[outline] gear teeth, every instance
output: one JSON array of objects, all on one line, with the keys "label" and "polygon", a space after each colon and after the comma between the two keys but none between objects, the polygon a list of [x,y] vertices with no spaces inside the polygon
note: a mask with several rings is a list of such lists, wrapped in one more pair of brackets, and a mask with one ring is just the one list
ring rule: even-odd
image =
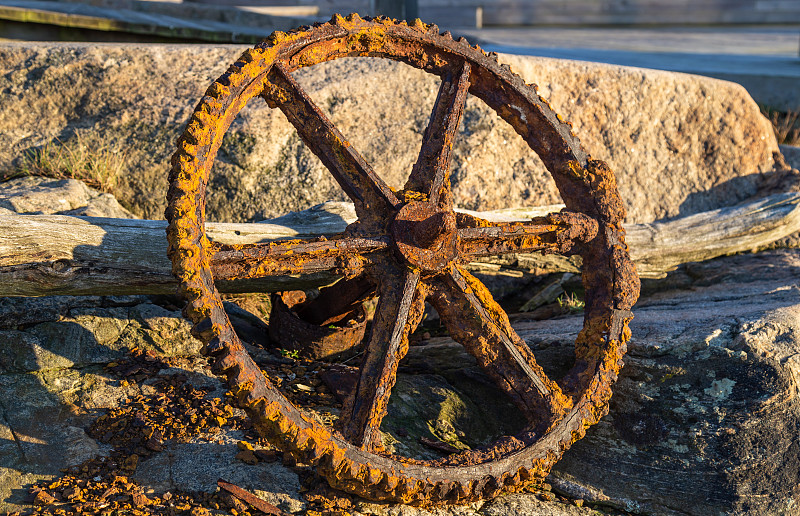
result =
[{"label": "gear teeth", "polygon": [[489,57],[495,61],[498,61],[498,54],[495,52],[491,52],[488,54],[488,58]]},{"label": "gear teeth", "polygon": [[230,376],[230,381],[241,388],[239,392],[239,399],[246,405],[252,393],[253,383],[253,379],[244,368],[239,367],[239,360],[235,360],[237,368],[232,368],[236,373]]},{"label": "gear teeth", "polygon": [[479,484],[477,494],[484,498],[490,498],[494,496],[498,489],[498,483],[496,478],[492,476],[488,475],[482,479],[482,480]]},{"label": "gear teeth", "polygon": [[342,15],[338,13],[334,13],[331,18],[329,23],[330,23],[334,25],[341,25],[347,20]]},{"label": "gear teeth", "polygon": [[[412,21],[408,26],[422,32],[426,32],[427,26],[421,19],[417,18]],[[437,31],[438,33],[438,28]]]},{"label": "gear teeth", "polygon": [[[187,126],[187,132],[184,133],[183,140],[184,146],[183,144],[184,149],[189,149],[193,147],[196,148],[199,142],[197,135],[193,132],[189,132],[189,128]],[[191,124],[191,119],[190,122]]]},{"label": "gear teeth", "polygon": [[330,466],[331,470],[335,472],[340,470],[342,468],[345,461],[344,451],[340,448],[334,447],[329,456]]},{"label": "gear teeth", "polygon": [[426,32],[427,33],[433,35],[438,35],[439,33],[439,27],[435,24],[431,24],[428,28]]},{"label": "gear teeth", "polygon": [[313,447],[313,441],[307,431],[299,431],[295,440],[295,445],[299,451],[303,451],[309,447]]},{"label": "gear teeth", "polygon": [[259,54],[257,50],[253,49],[249,49],[241,55],[240,60],[245,63],[251,63],[257,60]]},{"label": "gear teeth", "polygon": [[465,484],[460,482],[456,482],[454,488],[455,492],[454,493],[455,499],[458,501],[465,501],[470,499],[472,494],[472,490],[471,488],[472,482],[468,482]]},{"label": "gear teeth", "polygon": [[367,476],[366,481],[371,485],[378,485],[382,481],[385,476],[379,469],[375,468],[370,468],[367,472]]},{"label": "gear teeth", "polygon": [[226,87],[226,88],[230,88],[232,85],[230,70],[230,69],[216,81],[220,84]]},{"label": "gear teeth", "polygon": [[361,16],[357,13],[351,13],[347,15],[346,20],[350,22],[360,22],[364,21]]},{"label": "gear teeth", "polygon": [[441,34],[444,37],[452,40],[452,33],[448,30]]},{"label": "gear teeth", "polygon": [[384,481],[387,491],[392,492],[396,489],[400,482],[400,478],[392,470],[391,474],[387,474]]},{"label": "gear teeth", "polygon": [[287,33],[280,31],[275,31],[269,35],[266,40],[269,44],[274,45],[278,43],[287,37]]},{"label": "gear teeth", "polygon": [[230,89],[226,86],[221,83],[222,82],[215,81],[208,89],[205,94],[213,98],[217,98],[227,96],[230,94]]},{"label": "gear teeth", "polygon": [[418,484],[420,483],[416,479],[412,478],[406,478],[403,483],[403,487],[408,495],[415,495],[419,489]]},{"label": "gear teeth", "polygon": [[469,43],[467,39],[464,37],[462,36],[458,38],[457,42],[462,44],[465,45],[469,45]]},{"label": "gear teeth", "polygon": [[454,487],[452,481],[442,481],[444,482],[437,483],[432,491],[436,498],[442,500],[446,500],[449,498],[450,494]]}]

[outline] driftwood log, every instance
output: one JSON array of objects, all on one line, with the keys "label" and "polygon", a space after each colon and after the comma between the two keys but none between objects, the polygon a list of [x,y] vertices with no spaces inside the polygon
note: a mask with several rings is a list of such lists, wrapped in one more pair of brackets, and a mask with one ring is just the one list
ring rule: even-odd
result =
[{"label": "driftwood log", "polygon": [[[174,293],[177,285],[171,274],[171,265],[166,256],[165,221],[45,215],[0,215],[0,296],[168,294]],[[785,193],[770,196],[752,202],[662,222],[626,225],[627,241],[641,277],[658,278],[681,264],[757,249],[800,230],[800,193]],[[336,234],[356,218],[351,204],[330,202],[313,208],[261,223],[207,223],[207,233],[212,240],[231,244],[260,242],[282,238]],[[534,253],[513,255],[471,264],[471,268],[481,273],[519,275],[531,272],[579,272],[579,264],[572,259]],[[329,274],[298,277],[274,277],[257,280],[217,283],[221,292],[264,292],[300,289],[330,284],[339,278]],[[469,213],[494,221],[520,220],[558,210],[560,206]]]}]

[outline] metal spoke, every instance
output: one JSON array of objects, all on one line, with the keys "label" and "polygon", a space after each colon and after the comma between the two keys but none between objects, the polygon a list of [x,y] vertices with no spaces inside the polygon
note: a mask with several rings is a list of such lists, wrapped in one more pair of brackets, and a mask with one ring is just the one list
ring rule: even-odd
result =
[{"label": "metal spoke", "polygon": [[462,255],[470,259],[485,256],[546,250],[565,255],[574,254],[579,244],[591,241],[598,233],[598,224],[596,220],[583,214],[571,212],[562,212],[518,222],[493,222],[462,214],[458,214],[459,235]]},{"label": "metal spoke", "polygon": [[385,208],[398,206],[400,202],[387,184],[375,174],[371,167],[334,126],[293,78],[281,62],[274,64],[264,91],[262,95],[272,107],[278,107],[285,114],[309,149],[317,155],[345,192],[356,205],[359,216],[368,214],[369,209],[381,212]]},{"label": "metal spoke", "polygon": [[215,280],[255,279],[270,276],[280,276],[316,273],[330,271],[350,277],[361,272],[370,259],[370,255],[389,246],[389,237],[346,237],[311,241],[305,240],[294,240],[242,245],[212,244],[210,251],[210,264]]},{"label": "metal spoke", "polygon": [[387,278],[379,287],[379,298],[356,389],[343,408],[338,424],[341,432],[348,441],[366,450],[373,451],[381,448],[379,428],[387,409],[388,401],[395,382],[398,363],[408,350],[408,336],[420,321],[424,311],[424,292],[419,282],[420,276],[417,271],[405,270],[401,282],[396,283]]},{"label": "metal spoke", "polygon": [[469,353],[476,357],[479,364],[512,399],[532,422],[537,422],[545,428],[561,417],[572,405],[571,399],[564,395],[558,385],[550,379],[536,362],[532,352],[512,328],[504,311],[492,298],[490,293],[482,283],[460,267],[452,266],[449,273],[438,278],[432,285],[430,299],[453,338],[464,346]]},{"label": "metal spoke", "polygon": [[411,190],[427,194],[432,204],[437,204],[441,200],[448,205],[453,204],[450,193],[449,174],[452,148],[465,105],[470,82],[471,66],[466,60],[458,73],[450,73],[443,79],[427,126],[423,136],[421,150],[417,161],[405,186],[405,190]]}]

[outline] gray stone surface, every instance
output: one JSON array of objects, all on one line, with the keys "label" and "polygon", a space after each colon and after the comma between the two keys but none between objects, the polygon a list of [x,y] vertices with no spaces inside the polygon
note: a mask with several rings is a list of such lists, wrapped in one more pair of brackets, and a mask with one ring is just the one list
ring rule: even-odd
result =
[{"label": "gray stone surface", "polygon": [[428,509],[390,504],[360,503],[356,505],[356,515],[393,516],[557,516],[600,516],[603,512],[587,507],[579,507],[566,503],[555,501],[543,501],[534,496],[527,494],[514,494],[499,497],[494,500],[483,503],[476,503],[464,506]]},{"label": "gray stone surface", "polygon": [[479,372],[474,363],[464,369],[450,367],[449,359],[439,362],[425,355],[426,369],[438,374],[426,373],[415,367],[403,366],[409,373],[399,374],[390,401],[387,415],[381,428],[384,434],[384,440],[398,455],[422,459],[437,459],[442,455],[418,442],[421,437],[434,441],[441,441],[461,450],[490,444],[498,435],[512,435],[524,425],[524,419],[520,417],[515,408],[489,380]]},{"label": "gray stone surface", "polygon": [[215,442],[199,441],[184,443],[169,443],[163,452],[148,459],[137,471],[133,478],[138,483],[160,492],[173,491],[177,489],[198,492],[213,492],[217,490],[217,480],[222,479],[248,490],[270,503],[286,511],[294,513],[303,510],[306,505],[300,494],[300,484],[297,474],[278,463],[269,463],[261,462],[252,466],[235,459],[238,450],[235,443],[243,437],[237,432],[227,432]]},{"label": "gray stone surface", "polygon": [[0,183],[0,209],[19,214],[51,214],[119,218],[136,218],[133,214],[121,206],[113,195],[100,192],[87,186],[84,182],[73,179],[55,179],[38,176],[26,176],[13,179]]},{"label": "gray stone surface", "polygon": [[[577,496],[603,501],[636,512],[659,514],[796,514],[800,465],[800,402],[798,395],[800,328],[800,290],[797,285],[800,251],[792,249],[719,259],[684,268],[684,289],[654,294],[637,304],[626,363],[614,392],[610,414],[588,432],[555,467],[553,476],[563,481],[565,490]],[[543,348],[543,354],[564,352],[580,323],[575,317],[545,323],[518,323],[514,326],[534,348]]]},{"label": "gray stone surface", "polygon": [[[621,192],[628,205],[630,221],[640,222],[733,204],[755,193],[773,167],[773,152],[779,151],[769,125],[741,86],[706,78],[665,72],[577,62],[506,56],[506,60],[528,81],[537,83],[556,111],[571,121],[591,155],[608,160],[618,175]],[[138,216],[161,219],[165,202],[167,166],[176,138],[204,90],[244,49],[234,46],[29,44],[0,45],[0,67],[6,70],[7,85],[0,100],[0,169],[13,169],[23,151],[43,145],[57,137],[67,145],[76,134],[126,148],[129,168],[121,177],[117,197]],[[296,72],[297,79],[358,150],[392,186],[400,186],[413,163],[438,85],[435,76],[384,60],[346,59]],[[304,146],[283,116],[254,101],[234,120],[218,154],[208,193],[208,211],[212,220],[243,221],[271,217],[344,196],[325,169]],[[453,182],[457,203],[475,209],[556,203],[559,197],[544,168],[513,131],[484,105],[470,98],[454,151]]]},{"label": "gray stone surface", "polygon": [[[134,348],[151,349],[170,356],[191,354],[199,352],[199,345],[189,334],[190,323],[176,316],[177,312],[172,312],[139,298],[137,304],[101,307],[93,306],[90,297],[88,303],[71,309],[57,318],[31,325],[25,325],[24,330],[14,329],[0,330],[0,338],[5,344],[0,350],[0,372],[23,373],[74,367],[78,368],[107,363],[124,356],[124,350]],[[26,301],[3,305],[0,310],[21,309],[35,313],[39,310],[36,298]],[[13,321],[13,317],[6,313],[2,320]],[[46,300],[45,309],[49,311],[49,304]]]},{"label": "gray stone surface", "polygon": [[500,497],[483,507],[481,513],[487,516],[504,516],[508,515],[527,516],[599,516],[604,513],[592,508],[575,506],[562,503],[549,502],[545,502],[528,495],[513,494]]},{"label": "gray stone surface", "polygon": [[102,367],[124,356],[126,348],[150,349],[170,356],[197,354],[199,345],[188,333],[189,325],[179,314],[149,303],[144,297],[112,298],[4,298],[0,299],[0,438],[0,510],[10,509],[25,499],[26,491],[21,487],[40,479],[58,475],[61,468],[78,464],[109,449],[94,441],[84,431],[97,415],[97,411],[117,406],[121,399],[139,394],[140,388],[120,385],[119,379],[109,376]]}]

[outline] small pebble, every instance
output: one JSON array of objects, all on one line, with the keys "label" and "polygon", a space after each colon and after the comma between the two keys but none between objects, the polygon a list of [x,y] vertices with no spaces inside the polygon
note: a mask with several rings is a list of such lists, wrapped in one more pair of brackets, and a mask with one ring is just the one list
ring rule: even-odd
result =
[{"label": "small pebble", "polygon": [[55,502],[57,500],[52,495],[45,491],[39,491],[35,496],[34,501],[34,505],[40,506],[49,505]]},{"label": "small pebble", "polygon": [[303,384],[295,384],[294,387],[297,390],[305,392],[312,392],[315,390],[311,387]]},{"label": "small pebble", "polygon": [[258,458],[254,454],[253,450],[246,449],[239,452],[235,457],[237,459],[245,463],[250,465],[254,465],[258,463]]}]

